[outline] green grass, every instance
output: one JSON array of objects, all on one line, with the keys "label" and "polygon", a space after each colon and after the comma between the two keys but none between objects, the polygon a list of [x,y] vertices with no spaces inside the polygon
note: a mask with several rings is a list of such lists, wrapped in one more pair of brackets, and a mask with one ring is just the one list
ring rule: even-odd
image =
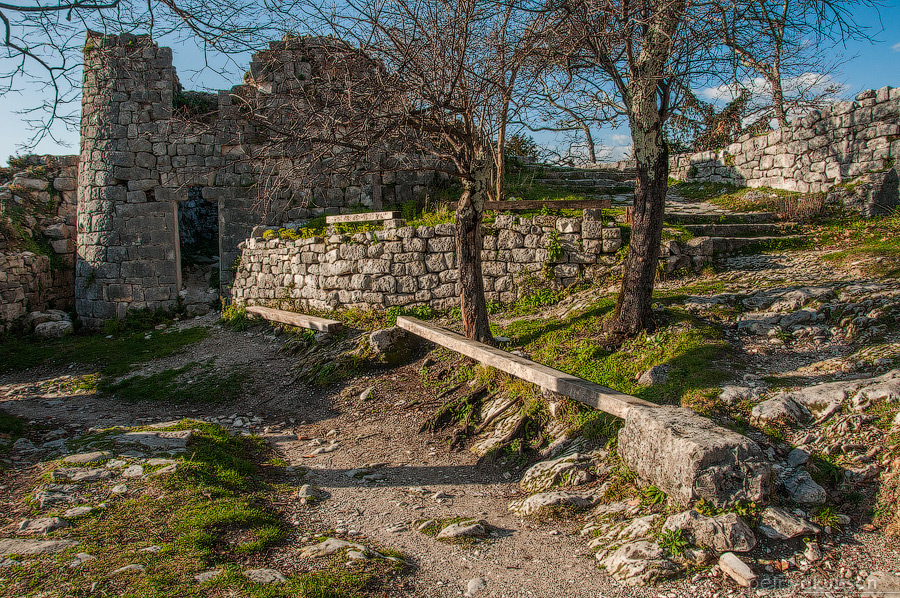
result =
[{"label": "green grass", "polygon": [[102,378],[97,387],[99,391],[127,401],[165,401],[176,404],[197,404],[234,401],[241,396],[248,373],[242,370],[219,372],[215,370],[212,362],[201,364],[193,362],[181,367],[145,376],[131,376],[114,383]]},{"label": "green grass", "polygon": [[[721,331],[677,310],[668,310],[657,331],[651,334],[645,333],[627,341],[614,352],[601,345],[600,333],[605,320],[612,314],[615,298],[601,298],[579,314],[575,314],[565,319],[537,319],[516,321],[501,329],[501,333],[511,338],[513,345],[521,346],[537,361],[593,382],[658,403],[687,403],[716,395],[718,385],[726,376],[713,365],[729,348],[721,337]],[[648,387],[637,385],[636,378],[644,371],[660,363],[669,365],[668,379],[664,384]]]},{"label": "green grass", "polygon": [[50,341],[27,338],[7,337],[0,342],[0,374],[13,371],[20,371],[33,367],[43,365],[78,364],[96,366],[104,377],[118,377],[125,374],[138,364],[172,355],[206,338],[209,331],[204,327],[194,327],[177,331],[128,334],[107,338],[103,335],[76,335]]},{"label": "green grass", "polygon": [[[28,558],[28,565],[6,568],[0,582],[0,594],[13,596],[68,595],[93,595],[90,586],[98,582],[106,595],[134,598],[241,596],[260,598],[291,596],[348,598],[368,594],[387,576],[398,574],[403,565],[377,558],[348,568],[340,558],[316,563],[321,569],[288,575],[283,565],[266,560],[285,540],[290,528],[274,503],[286,501],[290,487],[276,482],[264,464],[270,455],[262,441],[254,437],[232,436],[219,426],[197,422],[183,422],[178,428],[189,427],[198,430],[194,442],[175,473],[154,479],[129,481],[129,487],[143,489],[139,497],[109,501],[109,506],[58,535],[78,540],[80,545],[62,554]],[[266,566],[283,570],[289,580],[263,587],[248,580],[242,571]],[[143,573],[109,576],[110,571],[133,562],[146,566]],[[200,586],[192,576],[213,568],[224,570],[219,577]],[[84,551],[96,557],[75,569],[65,566],[75,553]],[[139,550],[153,544],[162,547],[158,554]]]},{"label": "green grass", "polygon": [[[9,414],[4,411],[0,410],[0,436],[6,443],[0,443],[0,455],[5,455],[10,451],[13,443],[24,435],[26,428],[26,424],[25,420]],[[0,472],[4,467],[0,465]]]}]

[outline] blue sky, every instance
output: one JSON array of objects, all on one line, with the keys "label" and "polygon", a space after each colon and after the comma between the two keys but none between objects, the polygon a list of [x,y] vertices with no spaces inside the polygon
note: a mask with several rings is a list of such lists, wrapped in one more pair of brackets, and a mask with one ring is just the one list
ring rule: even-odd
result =
[{"label": "blue sky", "polygon": [[[900,4],[892,1],[881,8],[881,17],[873,10],[866,10],[855,15],[859,23],[869,27],[869,33],[875,38],[874,42],[849,42],[842,53],[851,58],[843,67],[837,79],[846,86],[846,96],[851,97],[861,90],[889,85],[900,87]],[[6,157],[19,153],[18,146],[32,135],[18,110],[39,104],[43,99],[39,90],[27,88],[19,93],[10,93],[0,96],[0,122],[4,123],[0,131],[0,163],[5,163]],[[201,58],[198,49],[170,43],[173,47],[175,65],[183,85],[189,89],[224,89],[240,82],[242,71],[250,57],[230,67],[231,74],[227,78],[209,70],[198,73],[194,71]],[[64,154],[78,154],[78,131],[68,131],[58,126],[53,132],[64,144],[47,139],[36,148],[35,153]],[[598,137],[598,142],[608,148],[612,159],[618,159],[630,144],[627,130],[604,130]]]}]

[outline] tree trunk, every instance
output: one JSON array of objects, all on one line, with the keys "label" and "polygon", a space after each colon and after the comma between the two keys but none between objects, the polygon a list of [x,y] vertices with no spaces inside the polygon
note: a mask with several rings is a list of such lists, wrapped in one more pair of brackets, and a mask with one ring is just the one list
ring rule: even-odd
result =
[{"label": "tree trunk", "polygon": [[586,141],[589,157],[589,161],[592,166],[597,164],[595,146],[591,132],[590,127],[582,121],[582,129],[586,137]]},{"label": "tree trunk", "polygon": [[464,189],[456,211],[456,254],[461,291],[460,302],[464,334],[467,338],[491,344],[493,339],[489,324],[483,286],[481,253],[482,245],[481,225],[486,197],[492,182],[493,169],[489,166],[491,161],[487,160],[476,169],[474,180],[463,182]]},{"label": "tree trunk", "polygon": [[668,175],[668,150],[664,139],[662,124],[656,102],[656,85],[652,80],[643,82],[634,82],[629,85],[634,87],[630,123],[634,147],[633,154],[636,161],[636,183],[634,197],[632,231],[621,290],[609,331],[616,336],[633,336],[651,324],[652,307],[652,295],[659,257]]},{"label": "tree trunk", "polygon": [[789,126],[784,107],[784,99],[780,71],[775,67],[769,81],[772,86],[773,105],[776,119],[779,123],[780,128],[784,129]]}]

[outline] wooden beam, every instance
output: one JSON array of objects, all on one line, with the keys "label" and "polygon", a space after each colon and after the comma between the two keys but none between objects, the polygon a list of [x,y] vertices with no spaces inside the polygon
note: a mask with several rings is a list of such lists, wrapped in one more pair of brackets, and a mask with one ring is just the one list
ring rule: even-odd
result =
[{"label": "wooden beam", "polygon": [[277,322],[303,328],[327,332],[335,332],[341,329],[343,325],[341,322],[292,312],[259,306],[250,306],[246,307],[246,314],[253,316],[257,316],[269,321]]},{"label": "wooden beam", "polygon": [[633,396],[622,393],[476,341],[468,339],[459,334],[427,323],[412,317],[402,316],[397,318],[397,325],[404,330],[502,371],[605,412],[624,419],[631,406],[656,407],[656,405]]},{"label": "wooden beam", "polygon": [[545,207],[552,209],[607,209],[611,207],[611,200],[607,199],[600,200],[524,200],[494,201],[485,203],[485,209],[501,211],[511,210],[515,211],[522,210],[539,210]]},{"label": "wooden beam", "polygon": [[400,213],[392,211],[384,211],[382,212],[375,212],[326,216],[326,223],[328,224],[361,222],[378,221],[400,218]]}]

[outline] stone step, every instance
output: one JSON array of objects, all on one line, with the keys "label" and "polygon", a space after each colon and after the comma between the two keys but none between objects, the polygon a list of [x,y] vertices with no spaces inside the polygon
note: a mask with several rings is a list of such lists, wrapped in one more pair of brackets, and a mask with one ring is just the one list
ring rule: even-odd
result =
[{"label": "stone step", "polygon": [[598,179],[619,181],[634,180],[635,176],[635,172],[626,170],[602,169],[595,170],[587,169],[567,169],[563,170],[545,170],[539,174],[542,180],[581,180],[588,179],[593,180]]},{"label": "stone step", "polygon": [[685,225],[692,224],[764,224],[775,223],[779,220],[777,214],[766,212],[754,212],[719,214],[709,214],[677,212],[666,212],[665,218],[666,222]]},{"label": "stone step", "polygon": [[743,237],[711,237],[712,248],[713,254],[726,254],[750,248],[756,245],[762,245],[767,243],[784,242],[789,243],[802,238],[802,235],[781,235],[777,236]]},{"label": "stone step", "polygon": [[773,237],[797,232],[798,228],[795,223],[729,223],[717,224],[685,224],[684,229],[696,236],[723,237]]}]

